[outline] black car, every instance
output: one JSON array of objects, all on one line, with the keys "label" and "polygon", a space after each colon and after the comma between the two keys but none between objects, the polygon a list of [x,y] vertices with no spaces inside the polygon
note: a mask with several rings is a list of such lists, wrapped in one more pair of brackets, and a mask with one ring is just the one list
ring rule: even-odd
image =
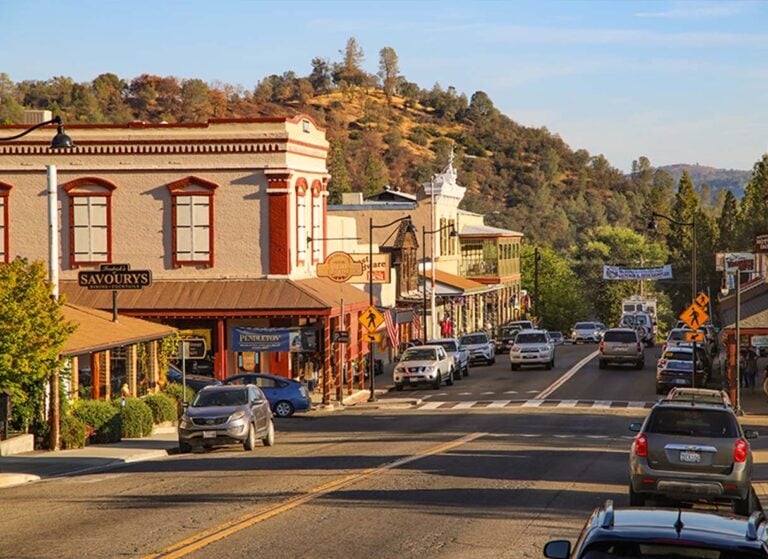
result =
[{"label": "black car", "polygon": [[186,380],[186,385],[196,391],[196,392],[207,386],[221,384],[221,382],[217,380],[212,376],[197,374],[193,374],[187,373],[185,380],[182,376],[182,371],[172,364],[170,364],[167,373],[166,377],[169,383],[170,382],[181,384]]},{"label": "black car", "polygon": [[768,546],[765,517],[760,510],[745,518],[700,511],[677,509],[632,508],[614,509],[612,501],[608,500],[590,516],[574,546],[567,540],[550,541],[544,547],[544,556],[553,559],[660,558],[748,559],[768,557]]}]

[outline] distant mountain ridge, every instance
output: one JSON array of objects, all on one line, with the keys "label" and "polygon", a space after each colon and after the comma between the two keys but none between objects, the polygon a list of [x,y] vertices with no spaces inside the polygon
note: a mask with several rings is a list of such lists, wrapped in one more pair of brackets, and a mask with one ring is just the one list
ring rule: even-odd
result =
[{"label": "distant mountain ridge", "polygon": [[675,164],[657,167],[672,176],[677,184],[684,171],[688,171],[687,172],[698,191],[702,185],[707,184],[711,187],[713,192],[723,189],[729,190],[737,199],[741,199],[744,194],[744,190],[752,175],[752,171],[747,171],[731,169],[722,169],[696,164],[692,165],[688,164]]}]

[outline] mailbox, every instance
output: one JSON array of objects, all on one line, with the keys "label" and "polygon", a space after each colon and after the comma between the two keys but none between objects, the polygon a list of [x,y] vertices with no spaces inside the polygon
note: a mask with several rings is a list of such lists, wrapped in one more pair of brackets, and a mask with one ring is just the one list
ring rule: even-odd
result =
[{"label": "mailbox", "polygon": [[11,393],[7,391],[0,391],[0,440],[7,440],[10,427],[11,415],[12,408],[11,403]]}]

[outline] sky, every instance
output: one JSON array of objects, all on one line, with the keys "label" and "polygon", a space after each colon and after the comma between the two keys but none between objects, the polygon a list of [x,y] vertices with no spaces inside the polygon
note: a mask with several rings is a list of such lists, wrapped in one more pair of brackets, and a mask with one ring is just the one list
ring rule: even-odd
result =
[{"label": "sky", "polygon": [[113,73],[128,81],[144,73],[254,88],[261,78],[293,69],[300,77],[308,75],[315,56],[339,62],[348,38],[355,37],[365,53],[364,70],[376,73],[381,49],[389,46],[397,52],[401,75],[423,88],[452,86],[469,97],[476,91],[485,91],[499,110],[521,125],[544,128],[561,137],[570,147],[604,155],[614,167],[629,172],[633,161],[644,155],[655,166],[683,163],[749,171],[768,148],[768,1],[489,1],[289,1],[179,0],[86,1],[0,0],[0,71],[16,82],[64,76],[86,83],[103,73]]}]

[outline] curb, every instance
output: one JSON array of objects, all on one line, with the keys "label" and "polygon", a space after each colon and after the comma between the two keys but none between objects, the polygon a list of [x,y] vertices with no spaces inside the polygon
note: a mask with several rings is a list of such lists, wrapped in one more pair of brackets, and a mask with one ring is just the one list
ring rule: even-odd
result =
[{"label": "curb", "polygon": [[31,474],[17,473],[0,473],[0,488],[8,488],[35,482],[41,480],[40,476]]}]

